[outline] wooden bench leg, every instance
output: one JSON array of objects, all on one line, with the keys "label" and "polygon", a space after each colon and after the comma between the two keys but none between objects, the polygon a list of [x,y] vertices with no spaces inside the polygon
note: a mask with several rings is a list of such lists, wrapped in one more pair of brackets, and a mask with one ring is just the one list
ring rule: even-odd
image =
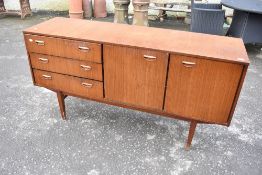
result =
[{"label": "wooden bench leg", "polygon": [[62,118],[63,119],[65,120],[66,118],[65,103],[64,99],[67,97],[61,92],[57,92],[57,97],[59,105]]},{"label": "wooden bench leg", "polygon": [[186,150],[189,150],[191,145],[192,140],[194,135],[197,124],[197,122],[195,121],[191,121],[190,126],[188,137],[188,139],[186,145]]}]

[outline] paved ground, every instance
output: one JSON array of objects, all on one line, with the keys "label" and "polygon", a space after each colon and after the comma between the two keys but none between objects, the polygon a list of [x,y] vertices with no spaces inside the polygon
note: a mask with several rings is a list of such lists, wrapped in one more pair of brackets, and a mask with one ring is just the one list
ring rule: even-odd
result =
[{"label": "paved ground", "polygon": [[[86,174],[90,175],[107,174],[117,175],[121,174],[156,175],[196,174],[200,175],[221,174],[246,174],[259,175],[262,171],[262,68],[262,52],[259,46],[247,46],[251,62],[237,108],[231,126],[227,127],[212,125],[199,125],[190,151],[183,150],[189,123],[140,112],[82,100],[77,98],[70,97],[66,99],[67,113],[69,117],[68,121],[61,120],[57,102],[55,94],[43,88],[33,87],[21,30],[25,28],[46,20],[48,16],[34,16],[23,21],[18,18],[8,18],[0,19],[0,174]],[[179,22],[167,21],[165,23],[151,22],[152,26],[187,30],[188,27]],[[113,21],[110,17],[107,21]]]}]

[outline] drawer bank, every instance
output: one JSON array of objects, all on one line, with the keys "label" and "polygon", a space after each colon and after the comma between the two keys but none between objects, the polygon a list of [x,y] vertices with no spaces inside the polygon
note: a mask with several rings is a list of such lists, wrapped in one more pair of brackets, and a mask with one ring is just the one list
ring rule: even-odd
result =
[{"label": "drawer bank", "polygon": [[229,126],[235,109],[248,66],[249,60],[244,45],[241,39],[180,31],[110,23],[64,18],[55,18],[24,30],[24,36],[34,85],[44,87],[56,92],[61,113],[63,119],[66,119],[65,104],[64,99],[69,95],[127,108],[143,111],[188,121],[190,122],[189,134],[186,144],[186,148],[190,147],[197,123],[205,123]]}]

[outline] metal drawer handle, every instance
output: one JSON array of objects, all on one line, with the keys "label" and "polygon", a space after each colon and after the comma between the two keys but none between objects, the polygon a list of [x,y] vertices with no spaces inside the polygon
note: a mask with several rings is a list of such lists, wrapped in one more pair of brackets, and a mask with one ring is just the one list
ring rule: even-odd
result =
[{"label": "metal drawer handle", "polygon": [[86,71],[87,71],[91,70],[91,66],[84,65],[80,65],[80,67]]},{"label": "metal drawer handle", "polygon": [[80,46],[78,47],[80,51],[82,51],[86,52],[90,50],[90,48],[82,46]]},{"label": "metal drawer handle", "polygon": [[51,80],[53,78],[49,75],[42,75],[42,77],[46,80]]},{"label": "metal drawer handle", "polygon": [[41,45],[41,46],[45,45],[45,42],[40,40],[35,40],[35,42],[37,45]]},{"label": "metal drawer handle", "polygon": [[183,61],[182,62],[182,63],[185,67],[190,68],[194,66],[195,65],[197,64],[193,62]]},{"label": "metal drawer handle", "polygon": [[92,88],[93,85],[92,84],[83,82],[82,84],[81,82],[82,86],[83,86],[87,88]]},{"label": "metal drawer handle", "polygon": [[155,61],[156,59],[156,57],[155,56],[145,55],[144,54],[144,59],[148,61]]},{"label": "metal drawer handle", "polygon": [[48,63],[48,59],[46,58],[38,58],[40,62],[41,61],[43,63]]}]

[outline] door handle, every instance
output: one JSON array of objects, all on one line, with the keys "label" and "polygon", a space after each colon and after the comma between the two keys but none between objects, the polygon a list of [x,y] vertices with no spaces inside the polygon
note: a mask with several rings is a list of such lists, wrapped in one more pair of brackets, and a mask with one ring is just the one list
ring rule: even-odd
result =
[{"label": "door handle", "polygon": [[182,63],[185,67],[190,68],[191,68],[197,64],[195,62],[183,61],[182,62]]},{"label": "door handle", "polygon": [[45,45],[45,42],[40,40],[35,40],[35,42],[36,44],[41,46]]},{"label": "door handle", "polygon": [[143,56],[145,60],[150,61],[155,61],[156,59],[156,57],[155,56],[145,55]]},{"label": "door handle", "polygon": [[42,77],[46,80],[51,80],[52,78],[52,76],[48,75],[42,75]]},{"label": "door handle", "polygon": [[83,86],[87,88],[92,88],[93,85],[92,84],[83,82],[82,84],[81,82],[82,86]]},{"label": "door handle", "polygon": [[87,71],[91,70],[91,66],[85,65],[80,65],[80,67],[86,71]]},{"label": "door handle", "polygon": [[38,58],[40,62],[41,61],[43,63],[48,63],[48,59],[46,58]]},{"label": "door handle", "polygon": [[80,46],[77,48],[81,51],[86,52],[90,50],[90,48],[82,46]]}]

